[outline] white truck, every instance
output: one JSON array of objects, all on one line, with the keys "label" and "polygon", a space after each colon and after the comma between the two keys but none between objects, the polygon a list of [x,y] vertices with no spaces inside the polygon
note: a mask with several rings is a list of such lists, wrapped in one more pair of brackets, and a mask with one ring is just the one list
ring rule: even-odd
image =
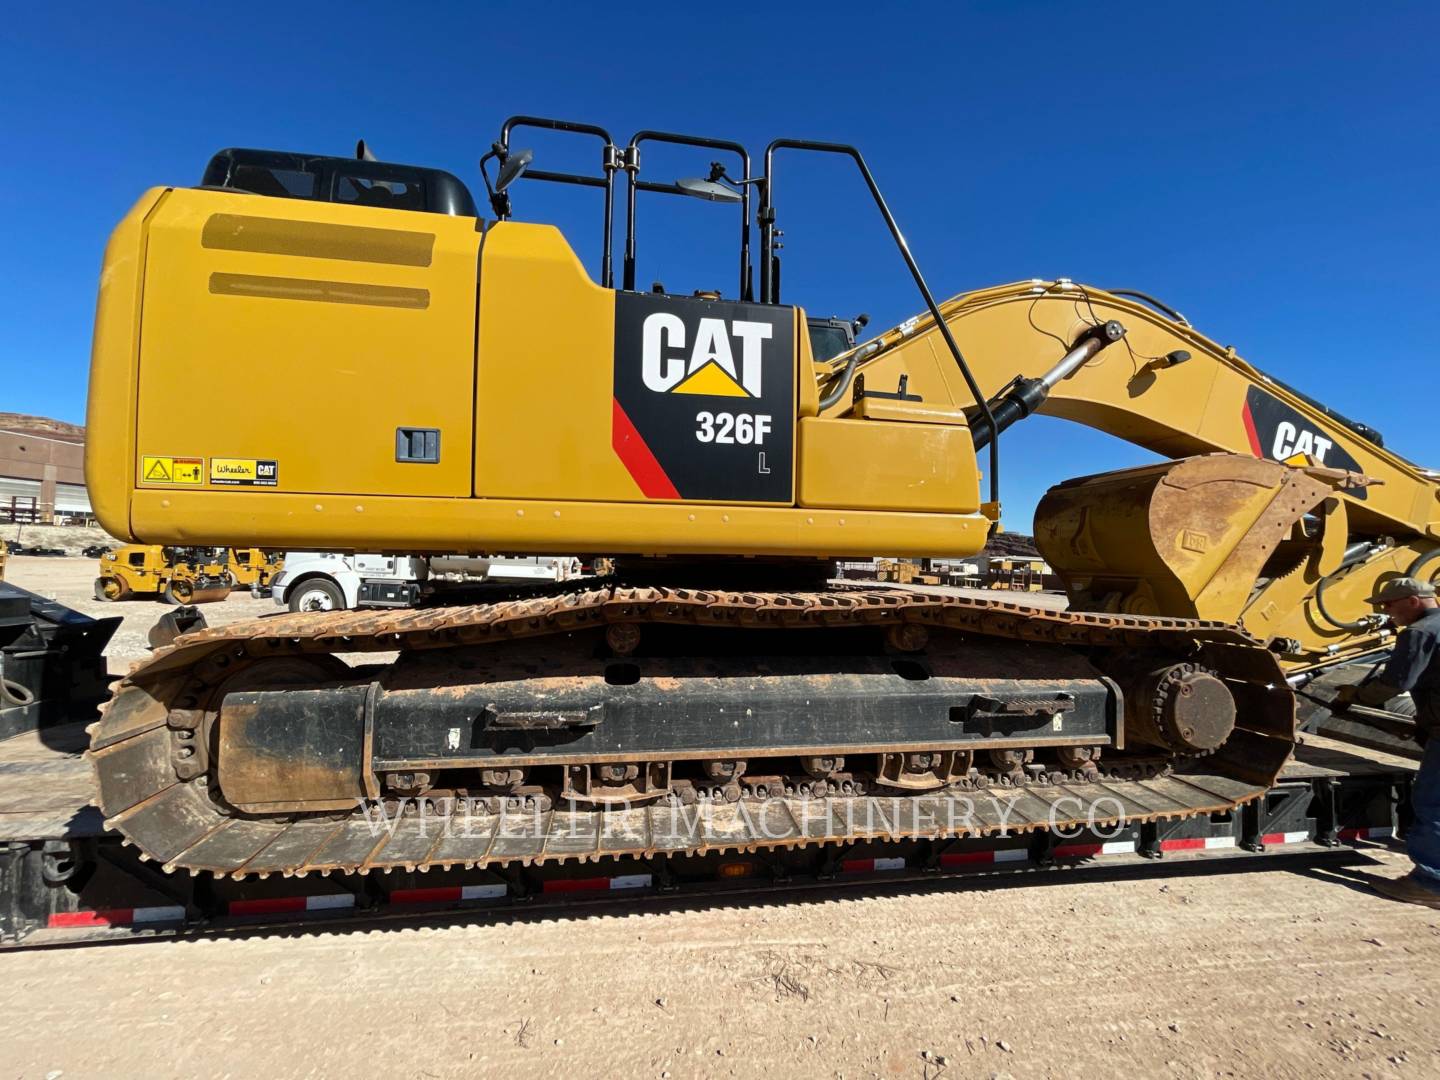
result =
[{"label": "white truck", "polygon": [[321,611],[376,607],[404,608],[416,605],[422,596],[440,589],[462,585],[567,580],[582,573],[580,561],[573,557],[490,558],[467,556],[428,557],[322,552],[286,552],[283,570],[270,582],[274,602],[293,611]]}]

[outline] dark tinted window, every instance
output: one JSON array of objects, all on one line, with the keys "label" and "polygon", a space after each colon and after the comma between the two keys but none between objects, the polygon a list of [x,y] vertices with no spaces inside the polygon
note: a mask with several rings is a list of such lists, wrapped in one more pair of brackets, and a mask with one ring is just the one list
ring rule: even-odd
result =
[{"label": "dark tinted window", "polygon": [[336,176],[335,193],[336,201],[385,208],[421,211],[425,210],[422,184],[414,180],[378,179],[342,174]]},{"label": "dark tinted window", "polygon": [[275,168],[241,163],[236,165],[229,185],[251,193],[280,197],[314,198],[315,194],[316,176],[311,173],[293,169]]},{"label": "dark tinted window", "polygon": [[847,351],[851,346],[850,338],[843,328],[831,325],[820,325],[810,324],[809,333],[813,359],[817,362],[826,361]]}]

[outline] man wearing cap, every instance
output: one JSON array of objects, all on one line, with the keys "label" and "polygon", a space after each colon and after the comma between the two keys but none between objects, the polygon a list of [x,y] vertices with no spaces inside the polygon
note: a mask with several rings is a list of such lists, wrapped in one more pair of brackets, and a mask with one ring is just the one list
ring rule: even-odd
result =
[{"label": "man wearing cap", "polygon": [[1440,909],[1440,610],[1433,585],[1403,576],[1389,581],[1369,600],[1402,629],[1396,640],[1392,655],[1379,677],[1357,686],[1344,687],[1334,700],[1336,709],[1355,704],[1382,707],[1390,699],[1408,690],[1415,704],[1417,736],[1425,750],[1412,785],[1411,800],[1414,819],[1406,835],[1407,851],[1415,865],[1410,875],[1397,879],[1374,879],[1373,887],[1391,898]]}]

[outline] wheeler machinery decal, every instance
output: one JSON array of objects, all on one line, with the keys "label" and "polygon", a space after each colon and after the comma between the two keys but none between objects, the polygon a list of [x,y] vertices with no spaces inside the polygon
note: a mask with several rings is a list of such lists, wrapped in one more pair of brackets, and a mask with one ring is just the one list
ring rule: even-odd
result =
[{"label": "wheeler machinery decal", "polygon": [[216,458],[211,459],[210,472],[210,483],[231,486],[276,486],[278,482],[278,461],[271,459],[236,458]]}]

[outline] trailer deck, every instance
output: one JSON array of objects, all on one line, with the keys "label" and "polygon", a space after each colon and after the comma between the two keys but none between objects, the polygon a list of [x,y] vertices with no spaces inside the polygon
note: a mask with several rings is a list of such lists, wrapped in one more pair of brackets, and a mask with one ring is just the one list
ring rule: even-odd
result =
[{"label": "trailer deck", "polygon": [[496,870],[443,870],[231,879],[162,871],[106,829],[91,799],[91,772],[84,759],[85,721],[18,735],[0,743],[0,947],[76,944],[143,937],[276,929],[442,916],[503,918],[522,910],[704,901],[706,897],[760,896],[878,884],[882,887],[966,887],[967,881],[1057,871],[1142,875],[1163,871],[1220,872],[1272,861],[1354,860],[1363,846],[1391,844],[1405,823],[1413,761],[1309,734],[1272,789],[1238,811],[1062,835],[1044,828],[985,837],[876,836],[852,845],[818,844],[778,852],[736,850],[691,858],[654,853],[575,864],[510,865]]}]

